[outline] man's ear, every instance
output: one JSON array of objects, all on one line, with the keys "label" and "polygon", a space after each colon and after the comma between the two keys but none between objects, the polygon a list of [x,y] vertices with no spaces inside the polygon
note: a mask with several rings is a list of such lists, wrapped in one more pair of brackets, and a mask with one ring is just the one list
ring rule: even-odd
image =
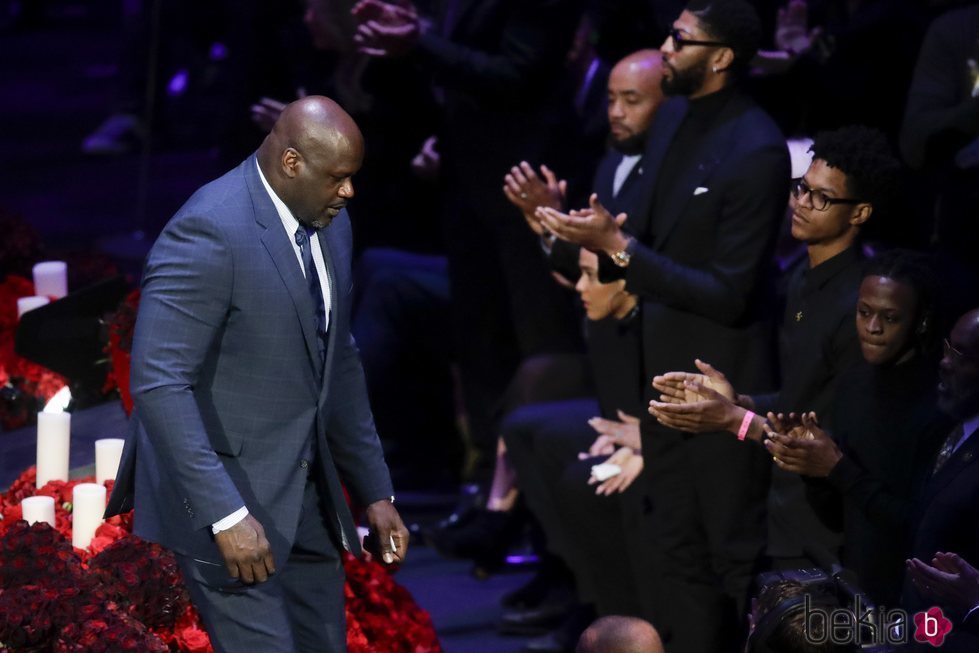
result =
[{"label": "man's ear", "polygon": [[861,226],[870,218],[873,211],[873,207],[872,204],[864,202],[856,205],[850,218],[849,223],[854,226]]},{"label": "man's ear", "polygon": [[917,329],[917,333],[920,335],[927,333],[930,325],[931,318],[931,314],[929,313],[921,317]]},{"label": "man's ear", "polygon": [[728,47],[724,47],[719,49],[712,59],[711,64],[711,70],[716,73],[727,71],[734,64],[734,54],[732,49]]},{"label": "man's ear", "polygon": [[298,151],[294,148],[290,147],[283,151],[280,162],[284,174],[291,179],[297,176],[299,167],[302,161],[302,157]]}]

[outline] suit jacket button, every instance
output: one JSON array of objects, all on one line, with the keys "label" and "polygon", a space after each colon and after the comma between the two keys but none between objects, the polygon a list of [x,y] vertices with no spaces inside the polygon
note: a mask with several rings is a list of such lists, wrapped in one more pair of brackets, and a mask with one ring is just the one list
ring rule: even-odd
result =
[{"label": "suit jacket button", "polygon": [[300,468],[303,469],[307,469],[309,465],[309,463],[306,459],[302,459],[300,463]]},{"label": "suit jacket button", "polygon": [[963,456],[963,461],[965,462],[969,462],[973,459],[974,455],[973,452],[969,451],[971,452],[966,452]]}]

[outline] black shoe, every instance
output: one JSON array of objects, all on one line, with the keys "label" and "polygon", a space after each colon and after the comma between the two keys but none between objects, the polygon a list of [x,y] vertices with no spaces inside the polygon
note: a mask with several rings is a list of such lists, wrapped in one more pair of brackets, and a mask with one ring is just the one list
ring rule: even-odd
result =
[{"label": "black shoe", "polygon": [[521,649],[521,653],[572,653],[581,635],[596,617],[595,611],[591,605],[576,604],[558,626],[553,630],[540,637],[529,641]]},{"label": "black shoe", "polygon": [[442,555],[452,558],[472,559],[480,567],[493,571],[497,570],[503,565],[507,551],[519,536],[523,526],[522,516],[513,511],[507,512],[499,512],[480,509],[471,511],[449,526],[433,531],[430,535],[430,542]]},{"label": "black shoe", "polygon": [[478,484],[466,484],[461,487],[456,506],[451,514],[437,523],[436,530],[440,530],[455,526],[461,521],[471,518],[472,511],[477,510],[486,503],[486,498]]},{"label": "black shoe", "polygon": [[539,606],[552,592],[559,591],[562,587],[573,588],[573,578],[564,563],[554,555],[546,553],[539,558],[540,566],[532,578],[525,584],[503,595],[500,600],[501,605],[507,608],[522,609]]},{"label": "black shoe", "polygon": [[546,633],[562,624],[576,604],[572,595],[558,597],[542,603],[537,607],[505,613],[502,617],[497,629],[500,634],[509,635],[538,635]]},{"label": "black shoe", "polygon": [[550,632],[530,640],[521,647],[521,653],[573,653],[574,648],[574,644],[569,645],[562,641],[555,632]]}]

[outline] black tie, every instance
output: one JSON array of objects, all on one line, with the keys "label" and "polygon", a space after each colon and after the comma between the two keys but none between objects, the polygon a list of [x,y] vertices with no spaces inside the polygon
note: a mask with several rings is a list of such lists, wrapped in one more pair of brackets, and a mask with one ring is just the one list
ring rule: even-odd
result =
[{"label": "black tie", "polygon": [[317,340],[321,362],[325,362],[326,346],[326,319],[324,298],[316,268],[313,260],[310,239],[315,235],[315,229],[301,225],[295,233],[295,242],[299,246],[305,273],[308,291],[315,311],[317,334]]}]

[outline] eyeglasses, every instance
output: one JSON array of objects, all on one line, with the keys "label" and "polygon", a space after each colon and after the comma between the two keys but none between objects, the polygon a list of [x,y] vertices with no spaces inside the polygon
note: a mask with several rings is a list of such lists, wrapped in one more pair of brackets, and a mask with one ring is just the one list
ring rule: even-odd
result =
[{"label": "eyeglasses", "polygon": [[963,352],[954,347],[947,337],[943,340],[944,348],[944,356],[949,358],[964,359],[976,361],[979,361],[979,355]]},{"label": "eyeglasses", "polygon": [[802,196],[808,195],[813,208],[818,211],[823,211],[828,209],[831,205],[842,204],[853,205],[863,203],[863,200],[848,198],[834,198],[827,196],[823,191],[812,189],[802,178],[792,179],[791,192],[792,196],[797,200],[801,201]]},{"label": "eyeglasses", "polygon": [[683,47],[688,45],[695,46],[704,46],[731,47],[728,43],[717,41],[695,40],[685,38],[678,29],[674,28],[667,33],[672,40],[675,51],[680,51]]}]

